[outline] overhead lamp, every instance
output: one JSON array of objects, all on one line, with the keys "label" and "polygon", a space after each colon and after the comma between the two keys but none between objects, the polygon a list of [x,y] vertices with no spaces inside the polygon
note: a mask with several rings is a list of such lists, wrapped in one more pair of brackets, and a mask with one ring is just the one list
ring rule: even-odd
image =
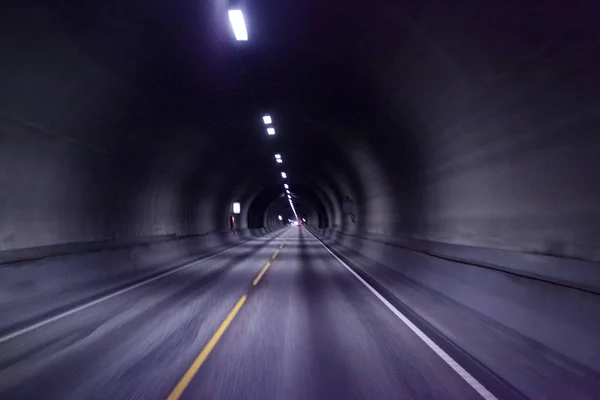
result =
[{"label": "overhead lamp", "polygon": [[282,216],[280,215],[278,215],[278,218],[281,222],[282,220]]},{"label": "overhead lamp", "polygon": [[272,120],[270,116],[269,115],[265,115],[264,117],[263,115],[263,121],[265,125],[268,125],[272,123]]},{"label": "overhead lamp", "polygon": [[228,12],[229,18],[236,40],[241,41],[248,41],[248,36],[244,19],[243,14],[241,10],[229,10]]},{"label": "overhead lamp", "polygon": [[275,135],[275,129],[271,127],[269,127],[268,129],[267,127],[267,131],[268,135]]},{"label": "overhead lamp", "polygon": [[288,190],[286,190],[286,193],[290,194],[290,191]]},{"label": "overhead lamp", "polygon": [[285,172],[281,172],[281,177],[285,179],[287,178],[287,174]]},{"label": "overhead lamp", "polygon": [[275,159],[281,159],[281,155],[280,154],[276,154],[274,155]]},{"label": "overhead lamp", "polygon": [[232,206],[232,210],[234,214],[240,214],[241,208],[240,203],[238,202],[234,202]]},{"label": "overhead lamp", "polygon": [[277,164],[278,163],[282,163],[282,159],[276,159]]},{"label": "overhead lamp", "polygon": [[284,184],[284,187],[287,189],[289,189],[289,185],[288,184]]}]

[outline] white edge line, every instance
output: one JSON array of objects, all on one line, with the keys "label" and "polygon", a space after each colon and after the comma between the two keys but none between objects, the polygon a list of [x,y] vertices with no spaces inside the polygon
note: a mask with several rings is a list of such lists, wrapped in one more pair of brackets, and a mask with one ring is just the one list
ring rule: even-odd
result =
[{"label": "white edge line", "polygon": [[203,258],[201,258],[190,263],[165,272],[146,280],[143,280],[137,283],[84,304],[48,318],[36,323],[12,332],[0,337],[0,343],[2,343],[46,325],[88,308],[115,297],[167,276],[191,267],[201,262],[207,261],[215,257],[229,252],[248,243],[247,241],[230,248]]},{"label": "white edge line", "polygon": [[398,310],[386,299],[327,247],[320,239],[315,236],[312,232],[308,231],[321,245],[357,279],[365,286],[403,322],[431,349],[480,395],[487,400],[498,400],[498,399],[442,349],[436,344],[424,333],[416,326],[403,314]]}]

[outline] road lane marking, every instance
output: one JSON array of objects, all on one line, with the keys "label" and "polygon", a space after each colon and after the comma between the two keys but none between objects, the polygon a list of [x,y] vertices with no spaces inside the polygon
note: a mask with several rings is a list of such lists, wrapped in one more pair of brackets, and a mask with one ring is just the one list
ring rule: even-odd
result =
[{"label": "road lane marking", "polygon": [[276,250],[272,257],[273,260],[276,258],[280,251],[281,247],[280,248]]},{"label": "road lane marking", "polygon": [[253,286],[256,286],[262,277],[266,272],[270,266],[272,264],[269,262],[267,262],[253,281]]},{"label": "road lane marking", "polygon": [[245,293],[239,300],[216,331],[181,379],[166,400],[178,400],[197,372],[203,364],[227,329],[232,321],[246,301],[248,296]]},{"label": "road lane marking", "polygon": [[173,274],[192,267],[199,263],[211,260],[216,257],[230,252],[249,243],[245,242],[222,251],[216,253],[209,256],[203,257],[188,264],[178,267],[144,280],[142,280],[132,285],[100,297],[87,303],[81,305],[23,328],[6,334],[0,337],[0,343],[5,342],[29,332],[71,315],[128,292]]},{"label": "road lane marking", "polygon": [[[216,331],[181,379],[166,400],[178,400],[190,383],[198,371],[202,366],[233,320],[247,300],[247,294],[244,294],[239,300]],[[270,267],[271,263],[272,262],[268,261],[253,281],[253,286],[256,286],[260,280]],[[273,260],[285,243],[285,241],[276,252],[273,258]]]},{"label": "road lane marking", "polygon": [[452,358],[404,315],[398,310],[383,296],[377,291],[333,252],[319,239],[309,231],[310,234],[338,261],[357,279],[365,286],[393,313],[403,322],[432,350],[482,397],[487,400],[499,400],[490,392],[478,381]]},{"label": "road lane marking", "polygon": [[188,264],[164,272],[146,279],[142,278],[142,280],[132,285],[100,297],[94,300],[58,314],[47,318],[28,326],[6,334],[0,337],[0,344],[22,335],[59,320],[113,298],[178,272],[192,267],[199,263],[211,260],[216,257],[230,252],[247,244],[252,241],[250,240],[231,247],[208,256],[202,257]]}]

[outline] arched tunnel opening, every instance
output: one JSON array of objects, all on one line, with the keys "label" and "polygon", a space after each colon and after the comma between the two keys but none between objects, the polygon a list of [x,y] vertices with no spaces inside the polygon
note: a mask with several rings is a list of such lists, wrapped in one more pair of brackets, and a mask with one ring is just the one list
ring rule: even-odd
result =
[{"label": "arched tunnel opening", "polygon": [[[306,222],[310,225],[320,229],[330,228],[329,222],[333,217],[326,207],[323,198],[319,196],[318,191],[304,184],[300,183],[295,185],[292,189],[288,183],[288,188],[284,187],[280,184],[269,187],[256,196],[249,207],[247,219],[248,219],[248,227],[252,229],[259,229],[265,227],[271,229],[286,224],[291,220],[293,221],[298,220]],[[295,215],[289,204],[289,201],[288,196],[295,202],[297,210],[297,215]]]},{"label": "arched tunnel opening", "polygon": [[0,10],[0,397],[19,399],[118,398],[217,398],[598,399],[600,387],[600,8],[594,2],[462,2],[386,0],[370,3],[187,0],[78,2],[64,1],[6,1]]}]

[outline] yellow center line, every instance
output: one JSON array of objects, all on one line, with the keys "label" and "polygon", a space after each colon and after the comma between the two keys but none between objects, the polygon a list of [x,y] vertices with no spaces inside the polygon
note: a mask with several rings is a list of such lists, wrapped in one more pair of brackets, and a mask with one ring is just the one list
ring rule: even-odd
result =
[{"label": "yellow center line", "polygon": [[[214,334],[197,357],[181,379],[166,400],[178,400],[208,357],[239,311],[246,301],[248,296],[245,293],[238,301]],[[271,261],[268,261],[253,281],[253,286],[256,286],[271,265]],[[276,251],[272,257],[273,260],[277,256],[287,240],[287,237],[285,240]]]},{"label": "yellow center line", "polygon": [[272,258],[274,260],[276,258],[280,251],[280,249],[277,249],[273,255]]},{"label": "yellow center line", "polygon": [[262,277],[266,272],[269,267],[270,267],[271,263],[269,262],[267,262],[253,281],[253,286],[256,286]]},{"label": "yellow center line", "polygon": [[193,378],[205,361],[220,339],[247,299],[247,295],[243,295],[238,301],[234,307],[230,312],[198,356],[168,397],[167,400],[178,400]]}]

